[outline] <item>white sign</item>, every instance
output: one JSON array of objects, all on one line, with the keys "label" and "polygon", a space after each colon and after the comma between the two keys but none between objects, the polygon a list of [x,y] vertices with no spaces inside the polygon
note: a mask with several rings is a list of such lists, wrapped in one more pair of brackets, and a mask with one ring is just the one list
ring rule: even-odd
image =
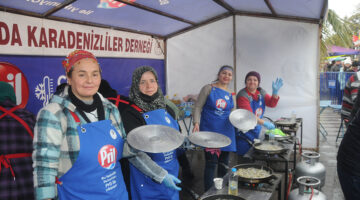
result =
[{"label": "white sign", "polygon": [[0,54],[33,55],[42,55],[65,56],[74,49],[81,49],[91,51],[95,56],[102,57],[115,57],[138,58],[164,59],[164,41],[150,37],[151,36],[108,29],[75,24],[19,15],[4,12],[0,12]]}]

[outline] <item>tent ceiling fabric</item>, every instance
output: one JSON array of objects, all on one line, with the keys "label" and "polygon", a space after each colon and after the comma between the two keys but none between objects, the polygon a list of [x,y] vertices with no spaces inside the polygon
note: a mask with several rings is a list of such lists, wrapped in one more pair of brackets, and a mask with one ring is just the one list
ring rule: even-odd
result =
[{"label": "tent ceiling fabric", "polygon": [[232,15],[246,15],[264,17],[268,17],[301,21],[321,24],[327,9],[328,0],[307,1],[289,0],[198,0],[93,0],[49,0],[45,1],[35,0],[2,0],[0,3],[0,9],[3,11],[63,21],[109,28],[150,35],[162,38],[167,38],[201,26],[204,24]]}]

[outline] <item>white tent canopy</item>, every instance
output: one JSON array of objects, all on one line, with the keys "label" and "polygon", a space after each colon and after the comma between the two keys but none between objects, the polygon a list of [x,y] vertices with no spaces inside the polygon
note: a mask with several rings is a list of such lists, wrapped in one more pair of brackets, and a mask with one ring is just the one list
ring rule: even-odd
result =
[{"label": "white tent canopy", "polygon": [[[126,0],[105,1],[93,0],[55,0],[49,1],[27,0],[6,0],[0,2],[0,61],[15,61],[25,55],[48,57],[43,61],[38,58],[33,58],[41,65],[46,62],[54,65],[74,47],[65,46],[65,42],[60,40],[61,34],[71,33],[77,45],[84,43],[83,38],[94,35],[104,39],[105,49],[89,48],[95,55],[103,58],[103,62],[113,64],[107,66],[115,69],[121,75],[110,79],[128,90],[131,68],[138,64],[137,59],[142,59],[164,71],[161,83],[170,97],[177,93],[180,97],[190,94],[197,94],[203,85],[215,80],[218,68],[224,64],[234,66],[235,70],[233,88],[236,93],[244,86],[244,78],[247,72],[254,70],[261,74],[261,86],[271,94],[271,84],[278,76],[284,79],[284,85],[279,94],[281,98],[276,108],[267,108],[265,115],[275,120],[281,117],[289,117],[294,110],[297,116],[303,118],[303,147],[308,148],[316,148],[318,144],[318,78],[320,27],[326,15],[328,0],[310,1],[284,0]],[[42,71],[37,73],[44,77],[61,80],[59,71],[50,75]],[[31,64],[35,61],[28,62],[25,57],[19,64]],[[60,47],[52,46],[56,44],[64,44]],[[33,41],[40,42],[37,47]],[[127,63],[135,64],[129,68]],[[23,70],[30,70],[24,66]],[[130,74],[123,74],[126,70]],[[35,80],[33,76],[28,80]],[[141,42],[142,48],[138,48]]]},{"label": "white tent canopy", "polygon": [[[272,89],[271,84],[278,76],[284,80],[284,85],[279,92],[280,100],[276,108],[267,108],[264,114],[272,119],[277,119],[281,117],[290,117],[292,111],[296,112],[297,117],[303,118],[303,139],[304,147],[311,148],[316,148],[317,127],[318,105],[317,72],[318,60],[319,29],[317,25],[305,23],[254,17],[236,16],[235,18],[231,17],[172,38],[167,41],[167,83],[168,93],[170,97],[176,94],[181,97],[190,94],[197,94],[203,85],[210,83],[214,80],[219,69],[222,65],[230,65],[235,67],[236,74],[234,78],[234,91],[237,92],[244,87],[244,77],[250,71],[258,71],[261,75],[261,81],[260,86],[270,93]],[[235,19],[235,27],[232,25]],[[235,38],[232,34],[235,30]],[[233,52],[236,52],[235,60]]]}]

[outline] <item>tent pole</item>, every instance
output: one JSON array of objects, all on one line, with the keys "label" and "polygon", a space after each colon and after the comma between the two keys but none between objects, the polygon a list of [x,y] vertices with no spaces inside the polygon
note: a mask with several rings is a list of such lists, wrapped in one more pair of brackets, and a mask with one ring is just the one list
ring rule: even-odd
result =
[{"label": "tent pole", "polygon": [[234,88],[234,92],[237,93],[236,83],[237,83],[237,72],[236,68],[237,70],[236,59],[236,52],[237,54],[236,47],[237,49],[236,42],[236,15],[233,15],[233,65],[234,69],[233,78]]}]

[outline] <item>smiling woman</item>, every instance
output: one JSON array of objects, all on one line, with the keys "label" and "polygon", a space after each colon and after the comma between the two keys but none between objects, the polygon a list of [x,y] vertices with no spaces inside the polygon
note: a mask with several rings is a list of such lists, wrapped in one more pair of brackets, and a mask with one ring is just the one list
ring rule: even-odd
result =
[{"label": "smiling woman", "polygon": [[93,95],[97,92],[100,85],[101,79],[101,72],[100,68],[98,64],[95,60],[91,59],[84,59],[74,64],[74,69],[73,67],[72,73],[68,73],[67,79],[70,86],[75,96],[81,100],[91,100],[93,99]]},{"label": "smiling woman", "polygon": [[218,168],[217,176],[221,177],[225,175],[227,171],[226,167],[229,162],[229,152],[233,152],[236,150],[235,141],[235,129],[231,124],[229,118],[230,112],[236,107],[234,93],[228,88],[233,76],[233,67],[224,64],[218,71],[216,80],[213,83],[205,85],[201,90],[197,101],[195,105],[195,110],[193,114],[194,118],[194,127],[193,132],[203,131],[207,131],[219,133],[230,138],[231,142],[229,146],[218,149],[211,149],[209,148],[205,149],[205,157],[204,186],[206,192],[213,184],[213,179],[215,176],[215,169]]}]

